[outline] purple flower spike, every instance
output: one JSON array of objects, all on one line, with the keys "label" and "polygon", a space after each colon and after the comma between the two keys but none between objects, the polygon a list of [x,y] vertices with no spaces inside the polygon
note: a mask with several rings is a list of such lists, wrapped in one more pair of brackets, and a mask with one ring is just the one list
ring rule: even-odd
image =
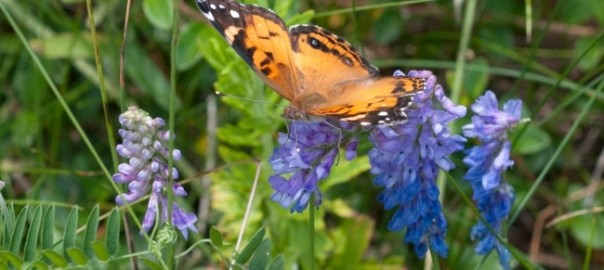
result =
[{"label": "purple flower spike", "polygon": [[[116,147],[118,154],[130,160],[118,166],[118,172],[112,176],[115,182],[122,184],[128,184],[129,192],[116,196],[116,204],[121,205],[126,203],[124,199],[130,204],[151,192],[146,213],[142,223],[142,230],[147,231],[153,227],[159,208],[159,215],[162,222],[167,222],[167,210],[168,200],[165,189],[169,188],[168,175],[168,140],[175,136],[167,136],[168,132],[160,130],[166,124],[162,118],[151,118],[146,112],[135,107],[131,107],[118,117],[122,127],[117,133],[123,138],[123,142]],[[171,220],[174,226],[178,228],[186,240],[188,236],[188,230],[198,232],[193,224],[198,220],[194,214],[186,213],[174,202]],[[179,185],[173,185],[174,196],[184,197],[188,193]],[[181,156],[180,151],[176,149],[172,153],[173,159],[178,160]],[[172,168],[172,178],[176,180],[179,176],[176,168]]]},{"label": "purple flower spike", "polygon": [[[514,196],[512,188],[502,180],[502,173],[512,166],[513,162],[510,158],[511,143],[509,141],[506,131],[517,124],[520,120],[522,103],[520,100],[510,100],[504,104],[503,110],[499,110],[497,98],[493,92],[488,91],[483,95],[471,107],[476,115],[472,117],[472,123],[463,127],[464,135],[469,138],[478,138],[481,144],[470,149],[463,161],[470,167],[464,178],[469,181],[474,191],[473,198],[481,215],[491,226],[496,231],[500,233],[503,228],[503,224],[510,214]],[[498,252],[501,266],[506,269],[510,268],[511,253],[495,237],[481,221],[472,228],[471,239],[479,241],[475,251],[480,254],[486,254],[494,249]]]},{"label": "purple flower spike", "polygon": [[[346,132],[355,130],[347,123],[343,123],[339,129],[335,124],[330,124],[323,122],[312,122],[294,121],[289,124],[290,135],[279,133],[279,140],[280,146],[274,150],[273,154],[269,161],[276,174],[269,177],[269,182],[274,191],[271,197],[273,201],[278,202],[283,208],[288,208],[292,211],[301,212],[308,206],[311,196],[315,194],[315,205],[319,206],[322,201],[322,195],[318,188],[320,180],[325,179],[329,174],[338,156],[338,148],[340,143],[345,143],[345,157],[349,160],[355,157],[358,143],[357,138],[347,139],[343,137]],[[282,175],[291,174],[288,179]]]},{"label": "purple flower spike", "polygon": [[[369,152],[372,173],[376,175],[374,183],[385,188],[378,198],[386,209],[397,209],[387,227],[394,232],[407,228],[405,242],[413,244],[416,255],[423,259],[429,247],[441,256],[446,257],[448,250],[445,240],[447,224],[438,199],[439,191],[435,182],[439,168],[447,172],[455,167],[449,156],[454,152],[462,150],[465,138],[452,134],[447,127],[448,123],[465,115],[466,108],[452,103],[444,94],[442,87],[436,84],[436,78],[430,71],[409,71],[408,76],[426,78],[426,89],[414,96],[412,107],[407,110],[408,122],[388,127],[377,127],[372,130],[370,139],[374,146]],[[437,101],[443,109],[439,109],[433,106]],[[394,75],[402,76],[402,72]]]}]

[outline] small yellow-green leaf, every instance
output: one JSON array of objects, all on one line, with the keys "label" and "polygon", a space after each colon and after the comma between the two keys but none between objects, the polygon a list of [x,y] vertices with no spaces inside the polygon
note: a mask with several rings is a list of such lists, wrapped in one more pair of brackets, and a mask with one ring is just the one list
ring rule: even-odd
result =
[{"label": "small yellow-green leaf", "polygon": [[35,261],[37,262],[33,262],[29,267],[26,267],[29,269],[44,270],[48,269],[48,267],[44,262],[40,261]]},{"label": "small yellow-green leaf", "polygon": [[72,261],[79,265],[84,265],[88,263],[88,259],[84,252],[81,250],[77,248],[70,248],[66,251]]},{"label": "small yellow-green leaf", "polygon": [[143,11],[147,19],[156,27],[164,30],[168,30],[171,28],[173,19],[174,1],[170,0],[143,0]]},{"label": "small yellow-green leaf", "polygon": [[92,249],[94,252],[95,256],[99,259],[103,261],[107,261],[110,257],[109,253],[107,249],[103,243],[98,241],[94,241],[92,244]]},{"label": "small yellow-green leaf", "polygon": [[1,261],[6,261],[10,264],[11,264],[17,269],[21,269],[23,265],[23,262],[20,257],[16,254],[12,252],[8,251],[0,251],[0,256],[2,259]]},{"label": "small yellow-green leaf", "polygon": [[42,253],[44,257],[45,257],[56,266],[60,268],[65,268],[68,266],[69,262],[60,254],[52,250],[43,250]]}]

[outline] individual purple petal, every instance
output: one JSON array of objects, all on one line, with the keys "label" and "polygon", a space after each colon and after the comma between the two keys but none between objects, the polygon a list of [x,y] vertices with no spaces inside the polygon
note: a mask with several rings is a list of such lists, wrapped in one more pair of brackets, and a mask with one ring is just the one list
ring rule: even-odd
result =
[{"label": "individual purple petal", "polygon": [[187,213],[176,204],[174,204],[172,209],[172,222],[181,232],[185,240],[188,238],[188,229],[196,233],[198,232],[194,225],[197,221],[197,216],[192,213]]},{"label": "individual purple petal", "polygon": [[346,160],[352,160],[355,158],[357,154],[358,140],[357,138],[353,138],[346,144],[345,149],[345,156]]},{"label": "individual purple petal", "polygon": [[142,228],[144,231],[148,231],[152,227],[155,222],[158,204],[158,199],[156,194],[152,194],[150,197],[147,207],[147,210],[144,216],[142,223]]}]

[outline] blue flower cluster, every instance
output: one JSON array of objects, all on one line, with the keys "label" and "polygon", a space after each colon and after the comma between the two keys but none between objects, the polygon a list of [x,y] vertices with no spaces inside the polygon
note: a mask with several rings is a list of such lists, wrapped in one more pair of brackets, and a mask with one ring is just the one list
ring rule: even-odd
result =
[{"label": "blue flower cluster", "polygon": [[[142,223],[142,229],[147,232],[153,225],[159,210],[159,216],[162,222],[167,222],[167,213],[168,201],[165,190],[168,183],[169,170],[167,160],[171,155],[174,160],[180,159],[181,155],[180,151],[176,149],[169,153],[167,146],[168,141],[175,138],[169,132],[160,129],[166,124],[162,118],[152,118],[144,111],[136,107],[131,107],[119,117],[119,121],[123,128],[118,131],[123,140],[122,144],[117,145],[116,150],[119,155],[129,159],[127,163],[123,163],[118,166],[118,173],[113,175],[113,180],[121,184],[128,184],[129,192],[116,196],[116,203],[120,206],[126,202],[131,203],[141,198],[151,191],[147,210]],[[173,203],[171,221],[181,232],[186,240],[188,236],[188,229],[197,233],[194,224],[197,220],[196,214],[187,213],[175,203]],[[174,196],[185,197],[187,193],[181,185],[173,184],[172,189]],[[172,176],[174,180],[179,177],[178,170],[172,167]]]},{"label": "blue flower cluster", "polygon": [[[509,215],[514,197],[512,189],[508,184],[502,181],[502,173],[514,164],[510,157],[511,146],[506,131],[520,122],[522,102],[518,100],[510,100],[504,104],[503,110],[499,110],[497,98],[493,92],[488,91],[470,107],[476,115],[472,117],[472,123],[463,127],[464,135],[469,138],[477,138],[481,144],[470,149],[463,162],[470,167],[464,178],[469,181],[474,191],[473,198],[483,218],[499,233],[502,229],[503,223]],[[500,263],[504,268],[509,269],[510,253],[496,238],[481,221],[480,222],[472,228],[471,236],[472,240],[480,240],[475,251],[480,254],[485,254],[494,249],[499,253]]]},{"label": "blue flower cluster", "polygon": [[[349,133],[355,128],[349,124],[341,123],[341,128],[327,122],[313,122],[293,121],[289,126],[291,137],[283,133],[278,134],[280,147],[275,149],[269,161],[276,175],[269,176],[269,182],[274,191],[271,198],[286,208],[290,208],[291,211],[302,212],[307,206],[314,193],[315,205],[320,205],[322,201],[322,195],[318,188],[318,182],[328,176],[338,155],[338,149],[341,142],[346,141],[345,159],[351,160],[355,158],[358,140],[354,138],[343,140],[343,132]],[[283,174],[291,174],[288,180]]]},{"label": "blue flower cluster", "polygon": [[[372,173],[376,175],[375,184],[385,188],[378,198],[384,205],[386,209],[398,208],[387,226],[394,232],[407,228],[405,242],[413,244],[417,255],[422,259],[430,246],[440,256],[446,256],[448,249],[444,239],[446,232],[446,223],[439,200],[439,191],[435,182],[439,168],[448,171],[456,167],[449,158],[450,153],[462,150],[465,138],[451,133],[447,126],[448,123],[465,115],[466,107],[453,104],[444,94],[443,88],[436,83],[436,77],[428,71],[410,71],[409,76],[426,78],[426,90],[417,94],[414,98],[412,107],[407,111],[408,123],[391,126],[377,127],[372,130],[370,139],[374,146],[369,152]],[[442,109],[434,107],[435,100]],[[394,76],[403,76],[400,72]]]},{"label": "blue flower cluster", "polygon": [[[465,116],[467,111],[465,106],[455,104],[445,96],[442,86],[436,83],[436,77],[429,71],[410,71],[408,76],[425,78],[426,84],[425,90],[419,92],[413,97],[412,104],[406,112],[408,121],[395,125],[370,127],[370,140],[374,147],[368,153],[371,165],[371,173],[376,175],[374,183],[384,188],[378,198],[386,209],[397,209],[388,226],[393,232],[406,229],[405,242],[414,245],[415,252],[420,258],[424,257],[429,248],[441,256],[447,256],[448,249],[445,240],[447,225],[439,199],[439,190],[435,183],[439,170],[448,171],[456,167],[449,156],[453,153],[464,149],[466,138],[453,134],[447,126],[453,121]],[[315,203],[319,206],[322,197],[317,184],[329,174],[336,158],[341,141],[346,142],[345,157],[349,160],[356,156],[357,138],[343,136],[343,131],[355,130],[349,124],[339,123],[344,129],[336,128],[334,122],[312,122],[294,121],[289,125],[290,135],[280,133],[279,138],[280,145],[269,160],[276,174],[268,178],[274,192],[271,198],[292,211],[302,212],[307,206],[312,194],[315,194]],[[464,135],[469,138],[478,138],[483,144],[470,150],[463,162],[471,167],[465,177],[470,181],[474,191],[474,198],[482,215],[496,230],[501,230],[503,221],[509,214],[513,197],[511,187],[501,181],[501,173],[514,163],[509,159],[510,146],[505,130],[519,122],[521,101],[510,101],[505,104],[503,112],[498,110],[497,101],[493,93],[489,91],[471,107],[477,115],[472,118],[472,124],[464,126]],[[484,224],[480,223],[473,228],[471,238],[480,240],[477,250],[481,255],[496,248],[500,255],[502,266],[507,267],[510,257],[509,253],[486,228]],[[397,71],[394,76],[404,76],[403,72]]]}]

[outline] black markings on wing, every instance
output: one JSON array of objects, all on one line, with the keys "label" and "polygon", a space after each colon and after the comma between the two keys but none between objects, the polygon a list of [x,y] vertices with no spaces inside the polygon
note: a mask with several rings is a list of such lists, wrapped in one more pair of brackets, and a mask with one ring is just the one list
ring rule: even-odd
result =
[{"label": "black markings on wing", "polygon": [[[308,36],[307,43],[313,48],[332,55],[336,57],[345,65],[353,68],[356,62],[363,68],[372,76],[378,75],[378,69],[370,64],[365,58],[361,56],[360,52],[354,48],[351,44],[344,39],[320,27],[313,25],[297,25],[291,27],[289,31],[292,38],[292,47],[295,52],[300,51],[299,44],[299,40],[301,36]],[[325,39],[329,45],[314,37],[314,35]]]},{"label": "black markings on wing", "polygon": [[[254,53],[259,49],[255,46],[246,46],[247,33],[245,29],[250,23],[251,15],[256,15],[264,17],[280,25],[285,29],[285,25],[279,17],[269,10],[256,6],[240,4],[231,0],[196,0],[197,5],[203,14],[226,40],[230,43],[233,48],[248,65],[254,67],[253,58]],[[259,37],[260,38],[269,38],[267,37]]]},{"label": "black markings on wing", "polygon": [[295,73],[290,70],[292,65],[291,44],[288,31],[283,21],[273,11],[258,6],[241,4],[231,0],[195,0],[202,13],[222,35],[245,62],[256,71],[261,78],[281,95],[287,99],[292,100],[295,96],[293,89],[296,85]]}]

